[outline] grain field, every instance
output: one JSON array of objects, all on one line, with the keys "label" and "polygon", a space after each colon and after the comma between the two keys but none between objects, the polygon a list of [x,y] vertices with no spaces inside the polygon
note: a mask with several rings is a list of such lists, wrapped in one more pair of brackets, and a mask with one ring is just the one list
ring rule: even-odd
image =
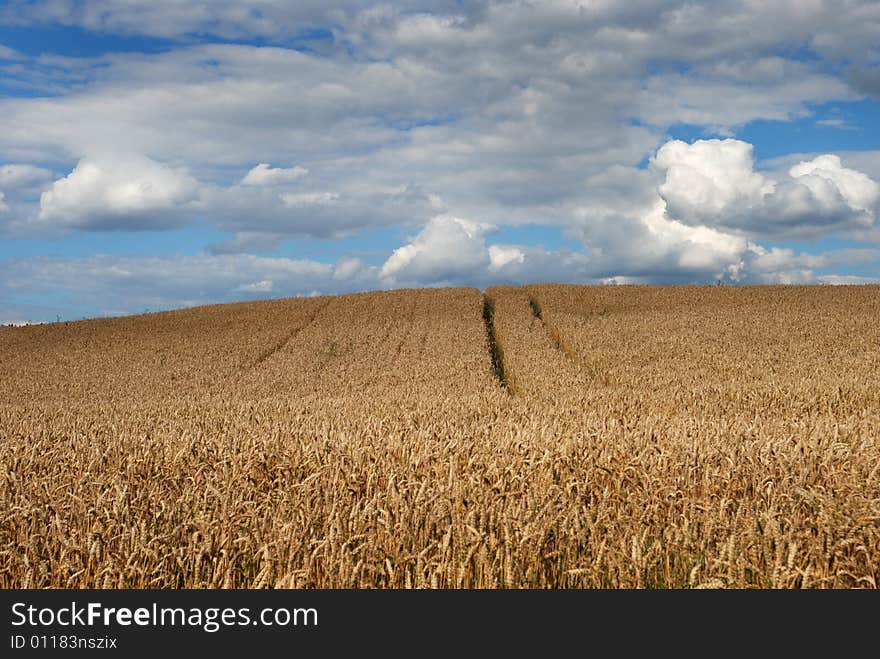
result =
[{"label": "grain field", "polygon": [[220,305],[129,317],[0,329],[0,588],[876,588],[880,577],[880,291],[877,287],[670,287],[537,285],[520,287],[425,289]]}]

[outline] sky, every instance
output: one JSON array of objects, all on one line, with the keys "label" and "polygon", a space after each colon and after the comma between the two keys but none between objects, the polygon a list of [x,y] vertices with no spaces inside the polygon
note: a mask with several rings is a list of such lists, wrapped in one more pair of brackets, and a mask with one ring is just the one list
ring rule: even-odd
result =
[{"label": "sky", "polygon": [[880,6],[877,2],[800,0],[693,3],[662,0],[319,1],[7,0],[0,4],[0,323],[42,322],[163,310],[209,303],[426,286],[478,286],[550,282],[593,284],[880,284]]}]

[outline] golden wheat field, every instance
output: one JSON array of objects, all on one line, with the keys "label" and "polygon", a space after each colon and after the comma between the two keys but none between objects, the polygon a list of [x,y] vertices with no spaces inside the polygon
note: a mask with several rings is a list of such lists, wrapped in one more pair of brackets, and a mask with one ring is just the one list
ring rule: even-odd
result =
[{"label": "golden wheat field", "polygon": [[289,588],[693,588],[876,588],[880,577],[880,295],[879,287],[667,287],[544,285],[479,289],[426,289],[221,305],[147,315],[0,329],[0,586],[7,588]]}]

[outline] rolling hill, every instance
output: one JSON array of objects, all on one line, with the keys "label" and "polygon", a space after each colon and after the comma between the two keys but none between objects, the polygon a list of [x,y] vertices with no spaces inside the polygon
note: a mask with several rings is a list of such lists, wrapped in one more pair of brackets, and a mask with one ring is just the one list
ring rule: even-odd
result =
[{"label": "rolling hill", "polygon": [[536,285],[521,287],[421,289],[219,305],[136,316],[0,329],[0,458],[4,523],[0,527],[0,586],[5,588],[350,587],[544,588],[579,587],[877,587],[880,571],[880,292],[877,287],[673,287]]}]

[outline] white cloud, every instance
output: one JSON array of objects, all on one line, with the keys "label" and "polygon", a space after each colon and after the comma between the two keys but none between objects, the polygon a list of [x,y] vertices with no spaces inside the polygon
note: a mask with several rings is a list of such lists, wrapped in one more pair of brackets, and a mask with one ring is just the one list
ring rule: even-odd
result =
[{"label": "white cloud", "polygon": [[651,161],[651,169],[659,178],[658,192],[665,202],[669,218],[694,226],[704,225],[753,236],[816,236],[839,231],[871,228],[875,219],[880,187],[866,175],[843,166],[838,156],[826,154],[791,167],[787,177],[772,178],[753,170],[752,145],[735,139],[720,140],[699,140],[690,145],[674,139],[661,147]]},{"label": "white cloud", "polygon": [[4,203],[5,195],[1,190],[0,192],[0,212],[5,212],[8,210],[8,206]]},{"label": "white cloud", "polygon": [[733,139],[714,140],[699,140],[691,144],[676,140],[669,141],[660,148],[651,160],[651,167],[662,179],[657,191],[666,202],[669,215],[691,224],[719,224],[719,216],[728,215],[743,207],[749,207],[760,202],[763,195],[772,191],[772,183],[753,170],[752,145]]},{"label": "white cloud", "polygon": [[872,249],[839,249],[816,254],[808,253],[798,253],[791,249],[773,246],[769,248],[750,243],[748,250],[744,254],[740,267],[731,279],[735,282],[766,284],[804,284],[831,283],[836,280],[842,281],[850,277],[830,274],[819,274],[817,270],[830,268],[851,267],[861,264],[876,262],[880,256],[880,251]]},{"label": "white cloud", "polygon": [[[754,242],[783,237],[815,237],[840,232],[880,241],[875,222],[880,162],[877,153],[813,154],[756,168],[751,146],[738,140],[659,143],[670,126],[689,122],[720,134],[733,134],[749,120],[806,118],[815,104],[876,91],[877,3],[791,3],[591,2],[513,0],[463,3],[450,0],[379,3],[368,0],[189,4],[168,0],[60,2],[39,0],[0,8],[0,23],[76,25],[105,34],[144,34],[181,40],[156,53],[109,53],[92,57],[29,56],[1,51],[0,75],[28,92],[0,99],[0,160],[0,188],[5,194],[4,229],[19,232],[170,228],[198,218],[232,237],[209,247],[204,259],[154,263],[185,278],[221,263],[242,271],[221,288],[204,285],[207,296],[254,295],[269,281],[276,295],[300,289],[269,260],[248,262],[245,253],[271,253],[286,238],[354,236],[369,228],[397,226],[415,235],[403,245],[385,245],[388,257],[380,270],[350,258],[315,267],[307,292],[386,284],[483,283],[541,280],[590,281],[704,281],[723,276],[748,281],[808,278],[829,267],[792,253],[761,252]],[[550,225],[584,248],[568,250],[492,242],[491,225]],[[115,267],[137,274],[141,261],[118,261]],[[116,275],[105,263],[93,263],[108,282]],[[53,184],[48,168],[71,173]],[[317,40],[304,33],[311,27],[327,28]],[[243,45],[253,35],[272,47]],[[650,172],[638,166],[654,152]]]},{"label": "white cloud", "polygon": [[[880,150],[861,150],[857,151],[843,150],[836,152],[840,159],[843,166],[863,173],[874,181],[880,180]],[[788,170],[801,162],[812,160],[824,154],[813,152],[796,152],[761,162],[768,171],[777,171]]]},{"label": "white cloud", "polygon": [[302,167],[296,166],[289,168],[272,168],[268,163],[261,163],[249,170],[241,182],[242,185],[260,186],[274,186],[279,185],[293,181],[307,174],[308,170]]},{"label": "white cloud", "polygon": [[[27,154],[30,159],[69,165],[96,149],[143,153],[161,162],[183,162],[194,177],[222,188],[260,188],[292,182],[309,184],[290,193],[313,195],[331,193],[352,201],[336,207],[345,229],[402,223],[406,213],[393,203],[376,208],[375,198],[412,185],[441,200],[445,208],[414,213],[407,224],[416,225],[441,212],[490,221],[569,223],[571,207],[581,205],[581,182],[614,166],[633,167],[654,150],[667,125],[692,122],[728,130],[756,118],[790,119],[809,111],[810,104],[853,96],[846,80],[834,76],[822,53],[848,51],[849,60],[858,60],[875,18],[838,11],[823,1],[804,6],[726,3],[711,9],[685,2],[593,3],[581,11],[576,3],[511,1],[502,3],[348,2],[342,4],[261,2],[250,11],[224,1],[187,7],[171,2],[85,3],[62,10],[50,2],[17,6],[14,23],[62,22],[100,31],[186,37],[183,44],[157,54],[112,54],[54,62],[59,89],[44,98],[11,98],[1,101],[0,158]],[[276,198],[253,194],[232,203],[236,217],[252,216],[258,226],[248,226],[223,209],[232,202],[226,197],[208,214],[230,231],[279,231],[290,225],[311,230],[309,198],[286,197],[303,212],[292,221]],[[333,37],[311,51],[225,43],[195,44],[197,34],[289,40],[309,24],[330,27]],[[784,57],[817,37],[815,58]],[[236,181],[228,177],[255,162],[262,163]],[[30,73],[39,65],[30,59],[19,66]],[[296,167],[270,167],[268,163],[289,163],[295,157]]]},{"label": "white cloud", "polygon": [[666,258],[674,258],[674,265],[670,270],[700,273],[712,273],[719,276],[737,262],[748,246],[747,240],[706,226],[689,226],[664,216],[664,205],[658,202],[651,212],[644,216],[643,221],[652,236],[649,240],[653,245],[655,252],[666,253]]},{"label": "white cloud", "polygon": [[491,259],[485,245],[484,236],[493,228],[488,225],[461,218],[441,215],[431,219],[411,242],[395,250],[382,267],[381,276],[400,282],[414,281],[455,282],[473,275],[477,271],[489,266]]},{"label": "white cloud", "polygon": [[[487,244],[491,229],[461,218],[447,217],[435,218],[407,244],[395,251],[381,269],[381,278],[386,286],[434,285],[438,283],[486,286],[501,283],[519,284],[552,281],[590,284],[613,283],[689,283],[708,284],[720,281],[731,283],[820,283],[833,276],[818,274],[822,270],[878,261],[880,250],[850,249],[811,254],[778,247],[766,248],[743,238],[706,227],[691,227],[665,217],[662,200],[658,199],[653,209],[640,217],[608,216],[597,233],[602,242],[593,245],[589,231],[585,231],[584,239],[588,244],[586,251],[550,250],[523,245]],[[586,226],[596,229],[595,221]],[[616,224],[620,233],[612,231]]]},{"label": "white cloud", "polygon": [[840,157],[836,155],[826,154],[805,162],[801,162],[789,169],[789,175],[800,183],[809,187],[817,180],[828,181],[844,199],[851,208],[873,213],[880,198],[880,186],[863,173],[843,167]]},{"label": "white cloud", "polygon": [[339,200],[340,194],[333,192],[320,191],[322,192],[285,193],[280,196],[281,201],[287,206],[292,207],[319,204],[327,204]]},{"label": "white cloud", "polygon": [[506,266],[516,263],[521,264],[525,262],[525,254],[521,248],[515,246],[505,245],[492,245],[488,247],[489,261],[489,271],[500,271]]},{"label": "white cloud", "polygon": [[[548,250],[526,245],[490,244],[492,226],[453,216],[439,216],[431,219],[413,239],[393,252],[380,270],[387,285],[428,285],[440,282],[485,285],[502,282],[565,281],[583,283],[618,281],[677,283],[713,283],[718,280],[743,283],[818,282],[819,270],[877,259],[877,251],[849,252],[839,256],[801,254],[781,248],[764,248],[740,234],[704,224],[690,224],[671,217],[650,173],[630,168],[612,168],[587,180],[589,203],[576,208],[570,234],[584,244],[584,251]],[[757,199],[769,188],[766,181],[752,170],[749,145],[730,143],[723,145],[699,145],[695,152],[684,149],[679,157],[673,153],[680,145],[661,153],[661,168],[673,163],[698,169],[710,176],[733,179],[731,188],[711,189],[702,203],[724,210],[750,192]],[[728,158],[715,146],[726,146],[732,152]]]},{"label": "white cloud", "polygon": [[[725,242],[723,235],[705,236],[713,258],[681,266],[690,249],[705,250],[692,244],[692,228],[679,225],[655,234],[659,244],[652,254],[639,239],[632,250],[622,249],[592,251],[547,250],[521,245],[487,245],[488,227],[461,218],[445,217],[432,220],[412,241],[393,254],[382,268],[366,265],[357,257],[346,256],[331,264],[308,260],[235,254],[164,257],[123,257],[104,255],[81,258],[17,258],[0,263],[0,316],[12,320],[54,320],[56,313],[66,318],[81,317],[83,311],[71,312],[69,308],[88,309],[89,314],[141,313],[146,307],[155,310],[246,299],[355,292],[397,286],[449,283],[486,286],[501,283],[526,283],[544,281],[583,283],[713,283],[720,274],[725,280],[746,283],[871,283],[872,278],[819,274],[818,270],[878,261],[879,250],[844,250],[811,255],[775,247],[769,249],[750,243]],[[60,307],[24,307],[3,297],[47,294],[59,301]],[[667,223],[660,213],[655,220]]]},{"label": "white cloud", "polygon": [[199,184],[182,168],[174,168],[139,155],[87,158],[81,159],[69,175],[57,181],[41,195],[37,222],[59,228],[130,230],[166,228],[180,224],[182,212],[196,200]]},{"label": "white cloud", "polygon": [[272,280],[262,280],[254,283],[240,285],[234,288],[232,292],[257,293],[271,293],[274,289],[274,284]]},{"label": "white cloud", "polygon": [[407,244],[395,250],[382,267],[381,274],[387,285],[428,285],[436,283],[490,285],[494,283],[526,283],[538,281],[560,281],[586,283],[597,283],[610,277],[647,278],[654,281],[713,282],[720,277],[728,278],[742,267],[742,261],[750,247],[745,239],[705,227],[690,227],[664,217],[662,200],[657,199],[654,207],[645,211],[644,215],[618,215],[592,216],[584,225],[581,238],[587,247],[585,251],[551,250],[526,245],[488,244],[487,239],[493,231],[491,226],[456,217],[436,216]]}]

